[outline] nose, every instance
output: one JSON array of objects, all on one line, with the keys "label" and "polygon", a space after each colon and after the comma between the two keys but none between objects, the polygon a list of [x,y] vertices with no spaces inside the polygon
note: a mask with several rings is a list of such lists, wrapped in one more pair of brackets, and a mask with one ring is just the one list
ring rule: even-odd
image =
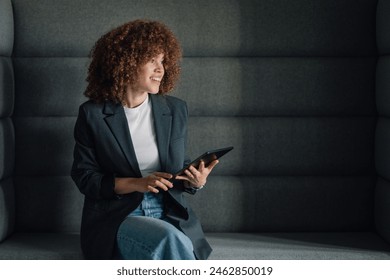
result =
[{"label": "nose", "polygon": [[161,62],[157,62],[156,64],[155,71],[163,71],[164,69],[164,67],[162,63]]}]

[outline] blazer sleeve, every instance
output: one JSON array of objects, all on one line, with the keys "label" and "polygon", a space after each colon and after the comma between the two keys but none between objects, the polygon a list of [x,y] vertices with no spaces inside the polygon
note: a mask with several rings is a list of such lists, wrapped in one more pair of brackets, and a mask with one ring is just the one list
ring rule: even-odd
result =
[{"label": "blazer sleeve", "polygon": [[88,115],[86,111],[85,106],[81,105],[79,109],[79,114],[75,125],[74,132],[75,143],[74,152],[74,159],[71,172],[71,176],[81,193],[82,193],[87,197],[94,199],[112,199],[116,197],[114,190],[115,184],[114,174],[104,174],[97,160],[94,144],[93,134],[88,123]]},{"label": "blazer sleeve", "polygon": [[[183,106],[185,114],[184,113],[185,119],[185,124],[183,128],[185,132],[185,157],[183,165],[183,167],[189,165],[191,162],[191,160],[187,153],[188,125],[188,120],[189,114],[187,105],[184,101],[183,103],[184,105]],[[194,195],[199,190],[191,187],[187,187],[184,181],[178,180],[176,180],[175,185],[175,186],[179,188],[183,191],[190,194]]]}]

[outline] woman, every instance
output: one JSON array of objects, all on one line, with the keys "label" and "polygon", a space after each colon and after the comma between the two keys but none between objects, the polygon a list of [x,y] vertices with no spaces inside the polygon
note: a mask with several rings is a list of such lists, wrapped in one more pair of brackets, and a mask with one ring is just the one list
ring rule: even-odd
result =
[{"label": "woman", "polygon": [[86,94],[89,100],[80,106],[74,133],[76,142],[71,175],[77,186],[85,196],[81,229],[81,244],[84,255],[87,259],[207,259],[212,250],[205,239],[199,222],[183,196],[183,192],[194,193],[205,185],[208,175],[219,161],[214,161],[206,167],[202,162],[198,168],[190,167],[185,171],[185,175],[172,178],[172,174],[182,168],[189,161],[185,159],[185,146],[187,134],[187,122],[188,114],[185,102],[177,98],[165,95],[174,88],[179,75],[179,62],[181,58],[181,51],[178,41],[169,29],[161,23],[153,21],[137,20],[125,24],[107,33],[98,40],[91,52],[92,59],[88,72]]}]

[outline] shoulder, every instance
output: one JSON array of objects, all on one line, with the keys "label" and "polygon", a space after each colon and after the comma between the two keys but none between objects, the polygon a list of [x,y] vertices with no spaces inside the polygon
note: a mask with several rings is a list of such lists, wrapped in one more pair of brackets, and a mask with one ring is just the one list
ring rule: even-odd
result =
[{"label": "shoulder", "polygon": [[185,108],[187,108],[187,105],[185,101],[179,98],[173,96],[165,95],[166,96],[161,96],[166,99],[167,104],[172,107]]},{"label": "shoulder", "polygon": [[169,95],[164,95],[166,96],[162,96],[167,99],[167,101],[172,103],[174,104],[178,104],[185,105],[186,103],[185,101],[177,97]]},{"label": "shoulder", "polygon": [[179,118],[185,120],[187,120],[188,116],[188,110],[187,105],[185,101],[179,98],[172,96],[165,96],[168,105],[172,114],[175,118]]},{"label": "shoulder", "polygon": [[82,114],[91,115],[114,114],[118,111],[118,109],[122,108],[123,107],[119,104],[108,101],[100,103],[96,102],[92,100],[88,100],[80,105],[79,110],[79,114],[84,113]]},{"label": "shoulder", "polygon": [[163,97],[166,101],[167,104],[173,112],[181,112],[185,114],[189,114],[188,113],[187,103],[183,100],[179,98],[172,96],[165,95],[167,96],[163,96]]},{"label": "shoulder", "polygon": [[151,95],[152,102],[154,107],[155,106],[160,110],[165,113],[169,113],[170,112],[174,114],[178,113],[182,113],[187,114],[187,107],[186,102],[176,97],[167,95]]},{"label": "shoulder", "polygon": [[104,103],[98,103],[92,100],[89,100],[83,103],[79,106],[79,109],[82,110],[86,112],[98,110],[102,110],[103,106],[104,108]]}]

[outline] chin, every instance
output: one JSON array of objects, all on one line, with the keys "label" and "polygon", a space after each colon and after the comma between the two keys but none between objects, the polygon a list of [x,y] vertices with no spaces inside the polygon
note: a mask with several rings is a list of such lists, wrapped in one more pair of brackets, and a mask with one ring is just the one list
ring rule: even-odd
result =
[{"label": "chin", "polygon": [[159,92],[159,88],[155,90],[150,90],[149,93],[152,94],[158,94]]}]

